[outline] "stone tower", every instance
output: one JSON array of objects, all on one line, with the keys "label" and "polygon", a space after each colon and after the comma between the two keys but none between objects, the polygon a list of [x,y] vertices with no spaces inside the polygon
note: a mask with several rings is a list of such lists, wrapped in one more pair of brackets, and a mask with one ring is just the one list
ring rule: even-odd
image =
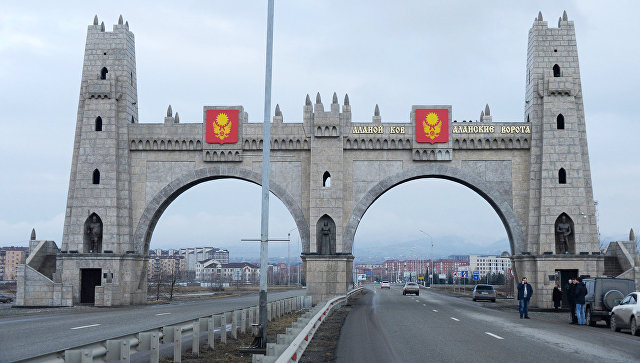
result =
[{"label": "stone tower", "polygon": [[[62,250],[74,253],[108,253],[123,254],[133,249],[131,241],[132,227],[129,202],[130,198],[128,130],[128,124],[137,122],[138,116],[136,82],[135,42],[133,33],[129,31],[128,23],[123,24],[121,15],[117,25],[113,25],[113,31],[105,31],[104,23],[98,24],[97,15],[88,29],[84,57],[72,163],[62,245]],[[93,247],[86,226],[93,221],[102,224],[101,231],[94,231],[96,240]]]},{"label": "stone tower", "polygon": [[[566,11],[558,21],[558,27],[549,27],[540,12],[529,32],[526,75],[525,120],[531,123],[530,186],[528,231],[523,231],[527,237],[527,251],[533,255],[554,254],[593,254],[599,251],[586,133],[579,65],[574,23],[568,20]],[[572,230],[565,243],[559,235],[558,225],[564,222]]]}]

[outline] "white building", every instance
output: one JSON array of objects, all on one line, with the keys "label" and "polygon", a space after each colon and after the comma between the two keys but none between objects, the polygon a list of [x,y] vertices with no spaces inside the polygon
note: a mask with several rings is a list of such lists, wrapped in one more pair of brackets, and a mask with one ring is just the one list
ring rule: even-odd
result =
[{"label": "white building", "polygon": [[196,262],[196,280],[203,282],[210,282],[214,281],[221,282],[228,282],[239,281],[248,283],[252,283],[258,281],[259,273],[259,267],[250,263],[245,262],[224,264],[214,259],[207,259],[207,260]]},{"label": "white building", "polygon": [[469,258],[469,271],[479,271],[480,276],[485,276],[489,273],[496,273],[507,274],[511,268],[511,259],[507,257],[488,256],[470,255]]},{"label": "white building", "polygon": [[224,249],[220,249],[212,247],[198,247],[194,248],[184,248],[179,250],[178,253],[180,256],[184,256],[187,262],[187,270],[196,271],[196,264],[201,261],[204,261],[210,259],[214,259],[218,261],[223,264],[229,263],[229,254],[228,250]]}]

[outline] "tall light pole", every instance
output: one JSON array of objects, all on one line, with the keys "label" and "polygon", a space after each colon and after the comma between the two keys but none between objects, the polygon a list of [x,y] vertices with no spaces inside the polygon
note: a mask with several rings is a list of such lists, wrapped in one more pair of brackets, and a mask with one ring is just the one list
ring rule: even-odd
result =
[{"label": "tall light pole", "polygon": [[434,247],[432,236],[429,234],[420,229],[419,230],[419,231],[429,237],[431,242],[431,264],[430,273],[431,277],[430,286],[434,285],[433,284],[433,277],[434,273],[433,268],[433,245]]},{"label": "tall light pole", "polygon": [[261,334],[260,348],[266,348],[267,338],[267,331],[266,327],[267,319],[267,285],[268,263],[268,228],[269,206],[269,197],[270,189],[269,185],[270,173],[270,127],[272,72],[273,44],[273,29],[274,7],[274,0],[268,0],[267,34],[266,45],[265,95],[264,110],[262,162],[262,190],[261,227],[261,245],[260,254],[261,258],[260,273],[259,315]]}]

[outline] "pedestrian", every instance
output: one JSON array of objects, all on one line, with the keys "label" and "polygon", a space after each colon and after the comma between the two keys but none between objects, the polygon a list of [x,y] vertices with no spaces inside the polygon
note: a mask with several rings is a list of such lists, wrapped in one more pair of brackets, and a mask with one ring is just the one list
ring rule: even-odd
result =
[{"label": "pedestrian", "polygon": [[586,325],[585,318],[585,297],[587,293],[587,289],[585,285],[582,281],[582,277],[578,277],[577,282],[574,293],[575,296],[576,312],[578,323],[578,325]]},{"label": "pedestrian", "polygon": [[520,282],[517,287],[518,291],[519,309],[520,319],[529,319],[528,312],[529,303],[530,299],[533,294],[533,288],[527,282],[527,278],[523,276],[521,284]]},{"label": "pedestrian", "polygon": [[565,287],[565,291],[567,295],[567,298],[570,308],[571,324],[577,324],[577,319],[575,307],[575,289],[577,280],[571,278],[570,277],[567,286]]},{"label": "pedestrian", "polygon": [[557,284],[556,284],[553,290],[552,297],[552,299],[554,303],[554,308],[556,312],[557,312],[561,304],[562,296],[562,292]]}]

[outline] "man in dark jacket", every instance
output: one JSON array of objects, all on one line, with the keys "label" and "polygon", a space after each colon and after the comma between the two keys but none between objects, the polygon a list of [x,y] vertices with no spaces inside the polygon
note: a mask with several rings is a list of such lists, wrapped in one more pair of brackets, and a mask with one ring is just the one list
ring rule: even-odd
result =
[{"label": "man in dark jacket", "polygon": [[582,277],[577,278],[578,283],[577,283],[574,291],[576,307],[576,316],[577,314],[578,325],[586,325],[585,318],[585,297],[587,293],[587,289],[584,283],[582,281]]},{"label": "man in dark jacket", "polygon": [[575,289],[576,285],[575,284],[576,280],[570,278],[567,285],[565,289],[567,295],[567,299],[570,307],[571,320],[571,324],[577,324],[577,318],[575,308]]},{"label": "man in dark jacket", "polygon": [[529,303],[530,299],[533,294],[533,290],[531,286],[527,282],[527,278],[523,276],[522,282],[517,286],[518,292],[519,308],[520,318],[529,319],[528,312]]}]

